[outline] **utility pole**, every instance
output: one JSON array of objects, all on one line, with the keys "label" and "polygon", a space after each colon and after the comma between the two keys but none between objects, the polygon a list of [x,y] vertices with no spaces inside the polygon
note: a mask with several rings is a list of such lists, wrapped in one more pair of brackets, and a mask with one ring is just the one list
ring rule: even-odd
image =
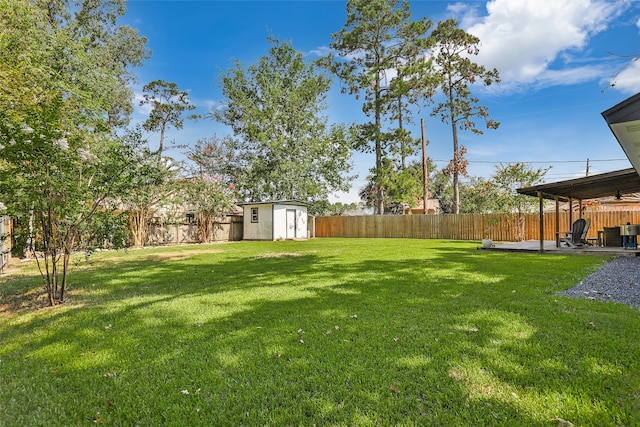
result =
[{"label": "utility pole", "polygon": [[590,176],[589,175],[589,159],[587,159],[586,166],[586,177]]},{"label": "utility pole", "polygon": [[428,167],[427,162],[426,141],[424,120],[425,119],[421,119],[422,143],[422,152],[423,174],[423,202],[424,214],[427,214],[428,190]]}]

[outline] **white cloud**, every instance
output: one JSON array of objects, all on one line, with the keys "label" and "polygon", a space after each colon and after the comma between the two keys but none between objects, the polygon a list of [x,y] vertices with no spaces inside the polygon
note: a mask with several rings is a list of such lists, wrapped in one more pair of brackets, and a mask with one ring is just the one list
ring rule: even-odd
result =
[{"label": "white cloud", "polygon": [[140,102],[144,100],[143,93],[138,91],[134,91],[134,108],[136,112],[144,116],[148,116],[151,113],[152,107],[150,104],[146,104],[140,105]]},{"label": "white cloud", "polygon": [[307,54],[307,55],[321,57],[328,55],[332,51],[330,47],[328,46],[321,46],[317,48],[310,50]]},{"label": "white cloud", "polygon": [[223,108],[223,104],[219,101],[210,99],[206,99],[199,102],[199,105],[201,105],[209,111],[216,110],[220,110]]},{"label": "white cloud", "polygon": [[537,83],[542,86],[568,85],[577,84],[593,81],[598,81],[604,76],[609,75],[611,71],[610,67],[606,65],[589,65],[577,67],[561,69],[559,70],[547,70],[537,78]]},{"label": "white cloud", "polygon": [[[475,22],[466,31],[478,37],[481,41],[480,53],[476,60],[490,68],[497,68],[505,85],[535,83],[561,83],[566,84],[584,80],[601,70],[596,67],[567,68],[567,59],[587,46],[591,37],[607,28],[608,23],[626,8],[625,3],[602,0],[558,0],[542,2],[538,0],[492,0],[486,4],[488,14],[481,18],[469,13],[466,16],[468,23],[470,16],[475,16]],[[580,79],[581,72],[587,73]]]},{"label": "white cloud", "polygon": [[447,11],[455,17],[461,28],[468,28],[479,22],[482,18],[480,14],[478,5],[482,3],[468,2],[458,2],[447,6]]},{"label": "white cloud", "polygon": [[640,91],[640,61],[634,60],[629,63],[629,65],[615,77],[614,82],[615,88],[625,93],[634,94]]}]

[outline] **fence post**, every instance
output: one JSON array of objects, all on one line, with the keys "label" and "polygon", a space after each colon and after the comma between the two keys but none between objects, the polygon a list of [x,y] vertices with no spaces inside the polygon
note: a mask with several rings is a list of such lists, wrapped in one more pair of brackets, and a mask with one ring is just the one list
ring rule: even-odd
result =
[{"label": "fence post", "polygon": [[544,201],[542,192],[538,191],[539,207],[539,225],[540,241],[539,239],[540,245],[540,253],[544,252]]}]

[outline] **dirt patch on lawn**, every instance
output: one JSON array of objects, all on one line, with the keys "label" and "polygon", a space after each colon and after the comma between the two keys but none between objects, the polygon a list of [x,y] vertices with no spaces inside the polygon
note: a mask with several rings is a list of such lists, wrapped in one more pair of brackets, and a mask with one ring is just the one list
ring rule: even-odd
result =
[{"label": "dirt patch on lawn", "polygon": [[9,317],[23,311],[29,310],[40,309],[48,306],[48,299],[45,292],[37,290],[32,290],[26,293],[4,295],[0,304],[0,318],[4,318]]},{"label": "dirt patch on lawn", "polygon": [[145,254],[144,252],[150,248],[135,248],[127,250],[131,257],[120,254],[111,256],[107,255],[102,255],[98,258],[93,259],[90,261],[99,263],[106,262],[121,263],[133,261],[134,256],[136,262],[142,262],[151,261],[155,262],[162,261],[174,261],[183,260],[197,255],[222,253],[224,251],[220,249],[177,250],[164,250],[161,252]]},{"label": "dirt patch on lawn", "polygon": [[207,250],[202,250],[180,251],[168,251],[154,254],[150,254],[142,259],[146,261],[177,261],[187,259],[193,256],[200,255],[209,254],[213,254],[222,253],[223,251],[219,249],[209,249]]},{"label": "dirt patch on lawn", "polygon": [[278,253],[267,253],[254,257],[254,259],[259,259],[278,258],[295,258],[299,257],[304,256],[304,254],[298,253],[291,253],[282,252]]}]

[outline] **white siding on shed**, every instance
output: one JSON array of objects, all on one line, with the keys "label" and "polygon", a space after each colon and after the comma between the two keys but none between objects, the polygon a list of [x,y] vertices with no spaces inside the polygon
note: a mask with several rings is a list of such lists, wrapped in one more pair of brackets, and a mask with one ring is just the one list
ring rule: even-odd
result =
[{"label": "white siding on shed", "polygon": [[307,208],[304,206],[274,204],[273,209],[274,223],[273,228],[274,240],[297,238],[307,239]]},{"label": "white siding on shed", "polygon": [[[243,239],[248,240],[272,240],[273,238],[272,234],[273,212],[271,204],[254,204],[250,205],[244,205],[244,212],[243,225],[244,232]],[[252,209],[258,209],[258,215],[257,222],[254,222],[252,218]]]},{"label": "white siding on shed", "polygon": [[307,206],[288,201],[286,202],[276,202],[256,203],[243,205],[244,218],[243,219],[244,240],[261,240],[304,239],[308,238],[308,226],[307,228],[308,215]]}]

